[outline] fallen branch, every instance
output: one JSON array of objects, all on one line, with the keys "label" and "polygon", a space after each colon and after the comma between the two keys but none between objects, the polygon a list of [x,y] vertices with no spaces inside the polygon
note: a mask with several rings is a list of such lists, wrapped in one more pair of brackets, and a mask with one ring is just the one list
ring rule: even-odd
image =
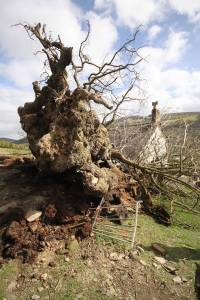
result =
[{"label": "fallen branch", "polygon": [[162,176],[173,182],[179,183],[180,184],[188,188],[194,192],[198,195],[200,195],[200,191],[198,188],[194,187],[188,183],[185,182],[178,178],[174,177],[169,174],[164,172],[159,169],[153,168],[154,167],[143,166],[139,164],[124,157],[119,151],[113,150],[112,151],[111,155],[112,159],[116,159],[120,161],[121,162],[133,167],[149,174],[157,174]]}]

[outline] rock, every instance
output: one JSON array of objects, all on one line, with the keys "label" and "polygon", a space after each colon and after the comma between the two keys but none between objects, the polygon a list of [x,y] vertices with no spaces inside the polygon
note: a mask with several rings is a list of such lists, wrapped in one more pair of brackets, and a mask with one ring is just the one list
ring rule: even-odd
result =
[{"label": "rock", "polygon": [[30,298],[33,300],[39,300],[40,298],[40,296],[36,294],[35,294]]},{"label": "rock", "polygon": [[106,277],[111,280],[113,280],[113,276],[109,274],[106,274]]},{"label": "rock", "polygon": [[48,265],[51,267],[55,267],[56,265],[57,264],[53,261],[50,261]]},{"label": "rock", "polygon": [[43,287],[38,287],[37,289],[40,294],[44,289]]},{"label": "rock", "polygon": [[148,265],[145,261],[140,259],[139,261],[141,265],[145,266],[149,266]]},{"label": "rock", "polygon": [[110,259],[116,261],[114,260],[118,260],[118,256],[117,253],[114,252],[110,254],[109,257]]},{"label": "rock", "polygon": [[45,273],[41,275],[40,278],[45,281],[46,281],[46,280],[48,276],[48,275],[49,274]]},{"label": "rock", "polygon": [[165,269],[170,273],[175,275],[177,270],[177,268],[176,267],[171,265],[167,263],[167,264],[164,265]]},{"label": "rock", "polygon": [[174,282],[179,284],[182,283],[182,280],[180,276],[175,276],[173,279]]},{"label": "rock", "polygon": [[139,262],[140,260],[140,259],[137,254],[137,251],[130,251],[129,254],[129,258],[131,259]]},{"label": "rock", "polygon": [[156,269],[160,269],[161,267],[161,265],[156,264],[158,263],[153,263],[153,265]]},{"label": "rock", "polygon": [[188,279],[186,277],[182,276],[182,278],[181,276],[182,282],[188,282]]},{"label": "rock", "polygon": [[157,243],[155,243],[151,245],[152,249],[159,253],[160,254],[164,256],[166,254],[166,250]]},{"label": "rock", "polygon": [[124,258],[125,257],[124,254],[118,254],[115,252],[114,252],[110,254],[109,258],[114,261],[120,260]]},{"label": "rock", "polygon": [[68,245],[69,252],[73,253],[74,252],[79,248],[79,244],[77,240],[75,239],[73,240],[71,240]]},{"label": "rock", "polygon": [[88,267],[92,267],[93,265],[92,261],[91,260],[87,260],[86,264],[87,264]]},{"label": "rock", "polygon": [[165,258],[156,256],[155,255],[154,260],[162,265],[164,265],[167,261]]},{"label": "rock", "polygon": [[108,287],[111,287],[112,285],[112,280],[108,279],[107,280],[106,278],[105,283]]},{"label": "rock", "polygon": [[106,294],[107,294],[108,298],[110,296],[114,296],[116,293],[114,288],[112,287],[114,286],[109,286],[109,287]]},{"label": "rock", "polygon": [[33,234],[38,228],[38,225],[35,221],[34,223],[30,223],[29,228],[30,226],[30,230],[32,231]]},{"label": "rock", "polygon": [[60,249],[56,249],[55,252],[57,255],[65,255],[69,253],[69,250],[64,248],[58,248]]},{"label": "rock", "polygon": [[64,258],[65,262],[69,262],[70,261],[69,257],[66,257]]},{"label": "rock", "polygon": [[8,289],[9,292],[12,292],[15,288],[16,290],[17,284],[17,282],[15,281],[11,281],[13,282],[9,282],[11,283],[9,284],[7,289]]},{"label": "rock", "polygon": [[25,216],[25,218],[28,222],[32,222],[38,219],[39,219],[42,214],[42,212],[40,211],[35,210],[31,210],[27,212]]},{"label": "rock", "polygon": [[122,253],[121,252],[118,256],[119,261],[120,260],[125,258],[125,255]]},{"label": "rock", "polygon": [[132,251],[128,254],[132,253],[130,254],[134,255],[138,256],[140,254],[139,251],[135,250],[133,251]]},{"label": "rock", "polygon": [[125,274],[121,276],[121,280],[126,282],[129,278],[129,276],[126,272]]}]

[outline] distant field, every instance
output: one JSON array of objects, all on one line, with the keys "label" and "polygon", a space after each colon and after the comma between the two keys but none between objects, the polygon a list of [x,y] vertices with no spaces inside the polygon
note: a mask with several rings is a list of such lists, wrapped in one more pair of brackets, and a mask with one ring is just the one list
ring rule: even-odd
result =
[{"label": "distant field", "polygon": [[1,148],[0,146],[0,155],[25,155],[30,154],[30,150],[28,148],[26,149],[19,149],[5,148]]},{"label": "distant field", "polygon": [[30,150],[29,149],[28,144],[16,144],[6,141],[2,141],[1,139],[0,144],[0,155],[25,155],[30,154]]}]

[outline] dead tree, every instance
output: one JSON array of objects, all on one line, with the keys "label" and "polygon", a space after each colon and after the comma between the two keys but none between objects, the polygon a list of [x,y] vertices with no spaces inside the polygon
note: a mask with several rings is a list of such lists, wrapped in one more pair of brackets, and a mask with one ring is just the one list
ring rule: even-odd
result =
[{"label": "dead tree", "polygon": [[[35,158],[38,169],[49,172],[58,173],[69,171],[79,178],[84,188],[85,193],[101,197],[110,194],[124,185],[125,173],[117,168],[114,162],[118,161],[129,166],[131,174],[135,173],[138,177],[138,172],[148,177],[151,183],[160,191],[165,192],[164,188],[159,185],[158,178],[164,178],[168,181],[172,182],[173,186],[177,184],[192,190],[196,198],[200,195],[199,190],[173,176],[169,172],[155,167],[143,166],[124,157],[111,143],[106,126],[111,124],[117,116],[119,107],[125,102],[135,100],[132,93],[133,89],[138,88],[138,83],[140,79],[137,66],[142,60],[134,44],[140,28],[136,30],[132,37],[127,41],[101,65],[92,62],[84,52],[89,38],[90,28],[88,23],[88,32],[85,39],[81,44],[78,53],[78,60],[74,55],[73,47],[65,47],[58,35],[58,40],[53,40],[51,36],[47,36],[44,25],[38,23],[37,25],[19,24],[24,27],[31,39],[37,39],[43,47],[42,51],[46,56],[51,73],[46,80],[46,85],[40,87],[38,82],[32,83],[35,95],[35,101],[25,103],[23,107],[19,107],[18,111],[22,127],[27,134],[30,149]],[[107,111],[101,123],[95,111],[91,109],[90,101],[95,101],[97,106],[102,105]],[[68,77],[70,70],[72,71],[75,86],[72,91],[69,86]],[[79,78],[83,78],[84,70],[88,66],[94,69],[82,82]]]},{"label": "dead tree", "polygon": [[[24,27],[31,39],[37,39],[42,46],[42,51],[46,56],[51,73],[45,84],[42,88],[37,81],[33,82],[33,87],[35,94],[35,101],[25,103],[23,107],[19,107],[18,110],[22,127],[27,134],[30,150],[36,159],[36,163],[39,169],[51,172],[59,173],[70,170],[78,175],[81,179],[86,192],[101,196],[118,187],[119,183],[123,176],[113,164],[111,159],[112,153],[112,147],[107,129],[100,121],[95,111],[90,108],[90,100],[94,101],[97,105],[101,105],[107,110],[112,112],[111,118],[109,119],[110,113],[104,118],[104,122],[108,118],[109,122],[115,119],[116,113],[119,106],[127,99],[128,95],[138,80],[139,76],[136,70],[136,65],[140,63],[142,59],[139,55],[134,45],[135,40],[139,30],[138,28],[132,38],[123,44],[121,48],[114,53],[109,60],[100,65],[92,62],[88,58],[84,53],[84,49],[88,40],[90,32],[90,28],[88,23],[88,32],[85,39],[81,44],[78,53],[78,61],[75,61],[73,54],[73,48],[64,46],[59,36],[57,40],[53,40],[51,36],[48,36],[45,30],[45,26],[39,23],[34,26],[26,24],[17,24]],[[108,102],[103,96],[105,94],[112,96],[113,94],[114,85],[123,78],[127,78],[129,74],[129,84],[126,89],[119,103],[112,100],[111,96]],[[89,65],[93,67],[93,71],[84,82],[80,82],[79,75],[83,73],[84,68]],[[68,82],[68,72],[71,67],[76,87],[71,91]]]}]

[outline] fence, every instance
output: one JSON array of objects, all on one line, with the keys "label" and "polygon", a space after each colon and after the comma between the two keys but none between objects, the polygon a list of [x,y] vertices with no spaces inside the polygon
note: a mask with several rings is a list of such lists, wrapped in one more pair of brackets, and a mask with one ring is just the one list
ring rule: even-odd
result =
[{"label": "fence", "polygon": [[[128,216],[121,217],[109,215],[110,214],[105,214],[105,208],[107,212],[108,211],[121,211],[125,209],[130,210],[130,206],[127,206],[123,204],[119,205],[111,205],[107,206],[103,197],[99,205],[96,209],[94,216],[92,227],[92,232],[96,235],[102,236],[124,243],[128,243],[131,250],[135,244],[138,222],[138,218],[140,205],[141,201],[137,201],[135,207],[135,212],[133,209],[131,215],[129,212]],[[120,225],[116,223],[120,221]]]}]

